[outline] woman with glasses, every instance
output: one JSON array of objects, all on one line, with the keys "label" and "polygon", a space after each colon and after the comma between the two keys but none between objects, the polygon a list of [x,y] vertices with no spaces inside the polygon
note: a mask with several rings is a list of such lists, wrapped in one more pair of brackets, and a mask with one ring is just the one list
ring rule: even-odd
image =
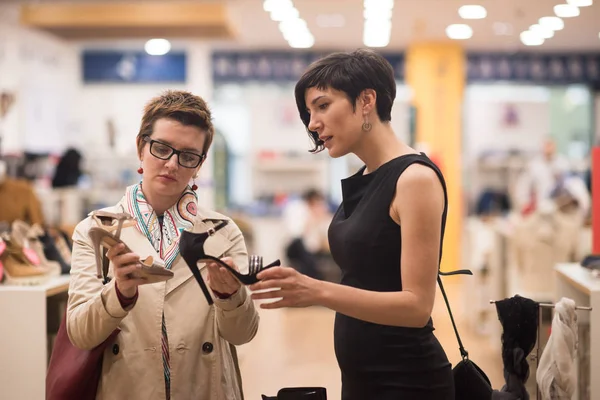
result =
[{"label": "woman with glasses", "polygon": [[[140,166],[141,182],[126,189],[124,197],[117,205],[94,213],[78,225],[73,236],[73,254],[67,316],[67,329],[71,342],[80,349],[92,349],[104,344],[102,372],[97,392],[97,399],[242,399],[242,391],[234,346],[249,342],[257,332],[259,317],[247,291],[225,268],[209,263],[199,265],[210,290],[213,305],[209,305],[179,251],[179,240],[182,232],[209,233],[204,248],[205,252],[244,272],[248,264],[247,250],[240,230],[228,217],[199,206],[193,182],[206,158],[214,133],[210,112],[203,98],[182,91],[168,91],[146,104],[137,141],[137,150]],[[97,271],[101,269],[99,262],[110,262],[109,280],[99,279]],[[150,264],[157,275],[140,274]],[[95,248],[104,248],[103,257],[96,258]]]}]

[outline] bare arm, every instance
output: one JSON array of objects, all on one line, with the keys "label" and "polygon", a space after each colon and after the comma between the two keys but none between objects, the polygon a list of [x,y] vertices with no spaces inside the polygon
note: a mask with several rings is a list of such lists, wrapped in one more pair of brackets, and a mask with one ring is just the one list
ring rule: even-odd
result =
[{"label": "bare arm", "polygon": [[438,271],[441,222],[444,204],[444,195],[440,180],[431,168],[415,163],[405,171],[398,180],[394,199],[390,208],[390,216],[402,226],[402,242],[401,271],[403,291],[382,293],[314,280],[299,274],[291,268],[276,268],[262,272],[259,277],[264,280],[251,287],[252,291],[270,288],[282,288],[271,292],[253,294],[254,299],[283,298],[279,302],[263,304],[262,308],[275,308],[293,306],[321,305],[351,317],[379,324],[412,327],[423,327],[429,320],[435,299],[436,279]]}]

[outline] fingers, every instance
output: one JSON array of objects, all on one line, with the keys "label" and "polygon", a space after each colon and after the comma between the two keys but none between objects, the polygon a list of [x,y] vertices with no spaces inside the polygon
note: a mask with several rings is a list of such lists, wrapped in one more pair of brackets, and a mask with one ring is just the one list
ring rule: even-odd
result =
[{"label": "fingers", "polygon": [[287,307],[291,307],[291,304],[285,299],[281,299],[281,300],[273,302],[266,303],[260,304],[260,308],[263,309],[277,309]]},{"label": "fingers", "polygon": [[222,261],[229,266],[237,271],[239,271],[239,269],[235,263],[234,264],[233,258],[229,257],[228,257],[221,258],[221,262]]},{"label": "fingers", "polygon": [[277,266],[279,267],[272,267],[268,269],[262,271],[256,276],[259,280],[282,279],[286,278],[298,272],[292,268],[288,267]]},{"label": "fingers", "polygon": [[121,253],[125,250],[125,245],[122,243],[118,243],[118,244],[109,248],[106,254],[107,258],[108,258],[112,261],[113,258]]},{"label": "fingers", "polygon": [[130,279],[128,275],[133,273],[141,269],[141,266],[138,264],[131,264],[123,266],[114,269],[115,278],[119,280],[130,280]]},{"label": "fingers", "polygon": [[283,290],[279,289],[280,290],[275,290],[257,293],[252,293],[251,298],[254,300],[265,300],[279,298],[283,298],[285,294]]}]

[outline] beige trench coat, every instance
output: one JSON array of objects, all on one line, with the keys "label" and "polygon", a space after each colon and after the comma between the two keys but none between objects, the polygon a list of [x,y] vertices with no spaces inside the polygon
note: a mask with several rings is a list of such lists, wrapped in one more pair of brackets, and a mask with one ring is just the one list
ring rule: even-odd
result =
[{"label": "beige trench coat", "polygon": [[[96,276],[95,257],[87,231],[96,224],[89,216],[76,227],[73,237],[73,254],[67,314],[67,330],[72,344],[83,349],[90,349],[102,343],[116,327],[121,329],[114,343],[109,344],[104,353],[102,375],[96,399],[122,400],[164,400],[166,396],[161,348],[161,319],[164,311],[169,343],[171,372],[171,400],[238,400],[243,398],[234,346],[249,342],[257,333],[259,317],[246,288],[242,287],[237,294],[226,300],[215,299],[215,304],[209,307],[199,286],[180,255],[171,266],[175,276],[167,282],[139,286],[139,298],[134,306],[126,310],[121,307],[116,294],[114,280],[105,285]],[[242,234],[238,227],[230,220],[229,224],[208,239],[205,245],[206,253],[217,257],[230,256],[244,273],[247,269],[247,252]],[[149,240],[134,227],[123,228],[121,239],[143,259],[149,255],[159,258]],[[223,215],[198,207],[198,215],[192,232],[204,232],[214,225],[209,219],[229,219]],[[118,212],[124,211],[120,204],[105,211]],[[205,277],[207,272],[199,265]],[[113,275],[111,263],[109,275]]]}]

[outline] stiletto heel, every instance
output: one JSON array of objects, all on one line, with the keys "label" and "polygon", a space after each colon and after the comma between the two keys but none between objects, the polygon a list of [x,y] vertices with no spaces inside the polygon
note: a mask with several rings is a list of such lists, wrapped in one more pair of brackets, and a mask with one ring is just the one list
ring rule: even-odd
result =
[{"label": "stiletto heel", "polygon": [[[89,234],[96,256],[96,263],[98,278],[103,278],[102,267],[102,258],[100,250],[101,246],[109,248],[122,243],[125,247],[124,252],[131,252],[131,249],[119,238],[123,227],[132,226],[136,223],[133,217],[125,213],[114,214],[105,212],[96,212],[91,216],[102,226],[90,228]],[[132,277],[146,280],[150,283],[154,283],[168,280],[174,276],[173,272],[168,270],[158,263],[151,256],[141,261],[141,269],[132,274]],[[117,220],[117,226],[113,225],[113,220]]]},{"label": "stiletto heel", "polygon": [[254,255],[249,256],[249,274],[243,274],[228,265],[216,257],[205,254],[204,245],[207,239],[215,234],[220,229],[227,225],[228,220],[220,220],[214,227],[203,233],[194,233],[187,231],[183,231],[180,239],[179,246],[180,253],[186,262],[200,286],[209,304],[213,304],[212,298],[197,266],[197,262],[214,262],[225,268],[241,283],[245,285],[249,285],[258,282],[257,274],[262,271],[272,267],[282,265],[279,259],[263,267],[262,257]]}]

